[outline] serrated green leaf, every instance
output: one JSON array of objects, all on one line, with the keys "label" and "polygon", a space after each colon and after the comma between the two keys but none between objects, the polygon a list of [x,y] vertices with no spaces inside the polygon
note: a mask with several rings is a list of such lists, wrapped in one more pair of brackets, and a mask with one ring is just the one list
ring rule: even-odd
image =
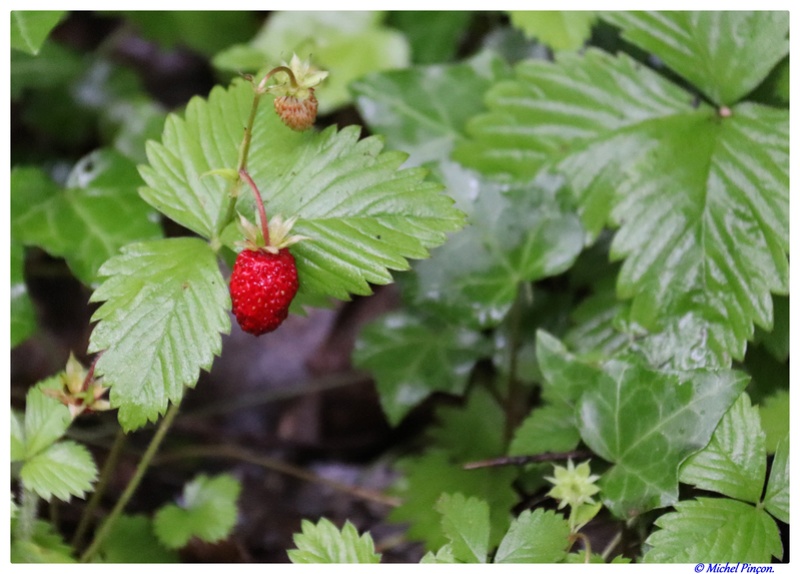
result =
[{"label": "serrated green leaf", "polygon": [[411,47],[412,61],[417,64],[431,64],[448,61],[455,56],[460,45],[468,31],[467,28],[475,13],[471,11],[400,10],[390,12],[388,16],[388,23],[403,32]]},{"label": "serrated green leaf", "polygon": [[64,257],[77,278],[89,286],[97,280],[97,271],[104,261],[117,253],[122,246],[134,241],[160,237],[161,231],[148,206],[137,196],[138,177],[132,162],[113,151],[101,150],[84,157],[74,168],[67,183],[67,188],[62,192],[40,172],[26,168],[12,171],[12,231],[17,241],[42,247],[52,255]]},{"label": "serrated green leaf", "polygon": [[413,408],[433,392],[438,391],[460,394],[464,391],[473,365],[482,357],[490,354],[489,343],[478,332],[444,324],[428,323],[415,316],[400,312],[395,312],[384,316],[363,329],[357,341],[353,357],[354,364],[371,372],[375,378],[384,412],[391,424],[397,424]]},{"label": "serrated green leaf", "polygon": [[538,509],[534,511],[527,510],[521,513],[512,523],[508,531],[501,542],[494,557],[494,563],[554,563],[563,561],[570,543],[570,530],[568,522],[561,516],[553,511]]},{"label": "serrated green leaf", "polygon": [[436,504],[436,509],[442,516],[441,523],[444,534],[450,541],[449,545],[454,558],[463,563],[486,563],[489,547],[490,527],[489,508],[486,501],[472,497],[466,498],[461,493],[449,494],[444,492]]},{"label": "serrated green leaf", "polygon": [[737,105],[726,118],[704,104],[693,105],[692,96],[626,56],[613,57],[591,49],[583,56],[562,54],[555,64],[539,61],[523,62],[517,69],[517,81],[498,83],[486,96],[491,113],[473,119],[468,129],[475,139],[456,148],[455,158],[485,172],[525,180],[532,178],[544,164],[553,163],[567,176],[580,204],[583,223],[593,235],[606,224],[620,226],[611,249],[613,259],[625,259],[618,281],[618,296],[633,299],[631,319],[649,330],[659,330],[664,319],[692,313],[707,323],[711,348],[724,350],[719,362],[728,365],[731,358],[741,359],[755,323],[769,330],[773,319],[771,294],[788,292],[788,112],[751,104]]},{"label": "serrated green leaf", "polygon": [[562,403],[555,403],[537,407],[529,414],[516,431],[507,452],[510,456],[539,454],[549,452],[567,452],[575,449],[581,440],[577,427],[574,408]]},{"label": "serrated green leaf", "polygon": [[487,52],[461,63],[446,65],[436,65],[384,72],[368,75],[350,84],[350,90],[354,94],[356,106],[372,132],[382,135],[390,148],[403,150],[410,154],[406,165],[415,166],[448,158],[454,142],[463,137],[464,127],[469,118],[484,109],[483,94],[493,82],[509,75],[508,67],[494,54]]},{"label": "serrated green leaf", "polygon": [[760,501],[765,478],[766,464],[765,436],[761,428],[761,423],[757,407],[751,405],[749,396],[743,392],[721,419],[708,445],[688,458],[682,465],[680,471],[680,481],[706,490],[718,492],[729,497],[753,503]]},{"label": "serrated green leaf", "polygon": [[367,532],[360,536],[354,525],[347,520],[342,529],[338,529],[327,519],[321,518],[316,525],[306,519],[302,521],[302,533],[295,534],[293,538],[297,548],[288,550],[287,553],[291,561],[296,564],[336,564],[347,563],[376,564],[380,562],[381,555],[375,552],[374,544],[371,535]]},{"label": "serrated green leaf", "polygon": [[69,440],[65,440],[51,445],[34,456],[27,458],[20,472],[21,479],[26,488],[33,491],[40,497],[48,501],[53,496],[68,503],[72,495],[81,498],[92,489],[92,483],[97,479],[97,468],[91,455],[87,448],[82,445]]},{"label": "serrated green leaf", "polygon": [[678,496],[678,465],[689,455],[707,445],[719,420],[745,387],[748,377],[734,371],[718,371],[702,370],[669,373],[644,367],[632,359],[615,359],[607,362],[588,379],[589,389],[582,394],[578,404],[578,424],[583,441],[597,454],[615,464],[600,480],[604,505],[618,517],[632,517],[649,510],[674,504]]},{"label": "serrated green leaf", "polygon": [[26,404],[24,422],[24,438],[25,442],[24,459],[30,459],[63,437],[72,420],[69,409],[55,398],[46,395],[43,390],[47,389],[60,390],[62,386],[60,376],[56,375],[41,382],[29,390],[26,396]]},{"label": "serrated green leaf", "polygon": [[12,348],[24,341],[36,330],[36,318],[33,304],[29,296],[23,273],[24,265],[24,247],[12,239],[10,246],[10,340]]},{"label": "serrated green leaf", "polygon": [[305,59],[312,55],[316,67],[329,71],[330,75],[317,92],[320,113],[325,114],[351,101],[346,87],[350,82],[370,72],[405,67],[409,62],[409,47],[403,35],[382,25],[383,13],[374,11],[365,12],[351,11],[282,11],[271,14],[260,31],[247,46],[237,45],[218,54],[213,60],[215,67],[236,72],[253,72],[265,66],[271,68],[283,61],[289,61],[293,52]]},{"label": "serrated green leaf", "polygon": [[458,562],[453,555],[451,545],[447,544],[441,547],[435,554],[431,551],[427,552],[420,561],[420,564],[454,564]]},{"label": "serrated green leaf", "polygon": [[789,438],[788,431],[784,438],[778,443],[772,465],[764,499],[764,508],[774,516],[789,525],[789,499],[790,495],[789,484],[790,459]]},{"label": "serrated green leaf", "polygon": [[[448,320],[479,328],[495,327],[511,309],[521,284],[558,274],[569,268],[583,248],[584,233],[579,220],[572,209],[562,204],[563,190],[560,178],[542,176],[531,185],[508,188],[491,183],[455,166],[448,166],[444,173],[447,186],[463,195],[470,195],[469,220],[466,228],[451,237],[447,243],[432,253],[432,259],[415,264],[415,274],[409,278],[408,295],[415,304],[428,307]],[[467,204],[462,196],[460,204]]]},{"label": "serrated green leaf", "polygon": [[[503,455],[505,445],[505,413],[502,406],[490,392],[482,387],[476,387],[470,391],[463,406],[442,406],[436,409],[437,424],[429,429],[428,435],[436,446],[447,451],[452,460],[457,463]],[[465,435],[472,438],[468,441],[464,440]]]},{"label": "serrated green leaf", "polygon": [[18,50],[36,55],[49,34],[67,12],[63,11],[23,11],[15,10],[10,12],[11,26],[10,41],[12,49]]},{"label": "serrated green leaf", "polygon": [[117,519],[111,530],[101,544],[99,553],[104,563],[148,563],[152,564],[173,563],[179,563],[179,555],[175,551],[167,549],[161,545],[153,530],[153,523],[148,517],[141,515],[121,515]]},{"label": "serrated green leaf", "polygon": [[50,522],[36,519],[33,524],[33,531],[30,540],[20,540],[12,536],[10,551],[10,560],[12,564],[29,563],[75,563],[76,559],[72,555],[73,550],[63,539]]},{"label": "serrated green leaf", "polygon": [[186,545],[193,536],[207,542],[217,542],[227,537],[236,523],[237,511],[237,501],[241,488],[240,483],[230,475],[222,474],[214,477],[200,475],[185,485],[180,504],[168,504],[159,509],[154,518],[153,529],[159,541],[168,548],[177,549]]},{"label": "serrated green leaf", "polygon": [[24,414],[16,411],[12,409],[10,416],[11,437],[10,438],[10,462],[16,462],[24,459],[26,450],[25,445],[24,420]]},{"label": "serrated green leaf", "polygon": [[591,29],[596,17],[595,13],[590,11],[510,11],[509,13],[512,25],[523,30],[528,37],[537,39],[555,50],[576,50],[582,47],[591,35]]},{"label": "serrated green leaf", "polygon": [[761,426],[766,436],[765,444],[767,453],[774,454],[780,441],[789,433],[790,425],[790,398],[788,390],[780,390],[764,398],[759,408]]},{"label": "serrated green leaf", "polygon": [[649,563],[727,563],[731,562],[770,563],[773,556],[779,559],[783,553],[780,535],[776,524],[766,512],[743,502],[722,498],[701,498],[694,500],[678,502],[675,506],[676,511],[662,516],[654,523],[662,529],[652,533],[644,543],[650,547],[642,561]]},{"label": "serrated green leaf", "polygon": [[772,69],[789,51],[789,13],[780,11],[697,11],[637,12],[612,12],[603,14],[603,18],[622,28],[624,39],[654,54],[672,69],[698,87],[714,102],[720,104],[733,104],[758,86],[767,76]]},{"label": "serrated green leaf", "polygon": [[155,419],[167,409],[168,402],[180,402],[185,386],[194,387],[201,369],[209,370],[214,356],[221,352],[221,333],[230,332],[230,301],[227,286],[221,275],[215,255],[207,243],[195,238],[175,238],[129,245],[102,266],[99,273],[107,279],[93,294],[91,301],[105,301],[92,317],[99,322],[91,334],[89,352],[105,351],[95,366],[95,374],[104,376],[104,384],[111,386],[110,399],[113,407],[119,407],[119,421],[125,430],[131,430]]}]

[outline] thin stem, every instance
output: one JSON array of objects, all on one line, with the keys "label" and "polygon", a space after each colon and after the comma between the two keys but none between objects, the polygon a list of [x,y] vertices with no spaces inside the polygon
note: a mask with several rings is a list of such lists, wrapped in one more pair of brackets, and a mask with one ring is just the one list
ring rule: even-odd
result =
[{"label": "thin stem", "polygon": [[575,532],[570,537],[573,543],[580,539],[583,544],[585,552],[585,556],[584,563],[590,563],[591,557],[591,546],[589,538],[584,534],[579,532]]},{"label": "thin stem", "polygon": [[85,534],[90,524],[94,514],[110,481],[113,471],[116,467],[118,461],[126,441],[126,436],[123,430],[119,428],[114,442],[103,466],[101,473],[94,491],[82,515],[71,542],[72,547],[78,549],[82,543]]},{"label": "thin stem", "polygon": [[520,466],[532,463],[556,461],[572,459],[579,459],[591,457],[592,453],[588,451],[568,451],[570,452],[552,453],[551,452],[532,455],[508,456],[476,461],[465,463],[461,468],[468,470],[490,467],[503,466]]},{"label": "thin stem", "polygon": [[172,403],[165,416],[160,422],[156,431],[138,465],[135,473],[109,515],[96,533],[92,542],[80,558],[80,562],[87,563],[96,552],[111,530],[117,519],[135,492],[166,434],[173,422],[179,410],[179,404]]},{"label": "thin stem", "polygon": [[158,464],[177,459],[199,457],[214,457],[231,458],[243,461],[298,478],[310,482],[327,486],[355,497],[393,507],[399,506],[402,502],[400,499],[382,494],[374,491],[334,481],[304,470],[293,465],[270,457],[261,456],[246,449],[232,445],[213,445],[209,446],[183,448],[179,452],[160,455],[154,464]]},{"label": "thin stem", "polygon": [[252,190],[255,198],[255,202],[258,209],[262,232],[266,246],[270,246],[270,243],[267,217],[263,201],[257,186],[249,174],[243,167],[239,172],[240,177],[246,181]]},{"label": "thin stem", "polygon": [[608,562],[609,557],[613,550],[618,546],[622,539],[623,533],[620,529],[608,544],[601,554],[602,557],[605,562]]},{"label": "thin stem", "polygon": [[32,536],[36,518],[39,498],[37,494],[22,485],[20,493],[20,505],[18,514],[16,534],[19,540],[24,541],[30,540]]}]

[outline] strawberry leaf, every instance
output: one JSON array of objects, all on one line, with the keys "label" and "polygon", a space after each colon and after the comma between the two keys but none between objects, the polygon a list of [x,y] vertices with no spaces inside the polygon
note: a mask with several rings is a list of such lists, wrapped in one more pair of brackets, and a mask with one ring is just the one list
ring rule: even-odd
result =
[{"label": "strawberry leaf", "polygon": [[489,508],[486,501],[472,497],[466,498],[461,493],[449,494],[444,492],[436,504],[436,510],[442,515],[441,520],[442,529],[445,535],[450,541],[450,549],[453,556],[457,561],[464,563],[486,563],[489,549],[490,523]]},{"label": "strawberry leaf", "polygon": [[153,521],[148,517],[141,515],[121,515],[117,519],[113,527],[100,546],[99,552],[104,563],[124,563],[128,564],[143,563],[157,564],[166,563],[176,563],[180,561],[177,552],[165,548],[159,541],[154,532]]},{"label": "strawberry leaf", "polygon": [[186,545],[193,536],[207,542],[217,542],[227,537],[236,523],[237,510],[236,503],[241,487],[240,483],[231,476],[222,474],[212,478],[205,475],[200,475],[185,485],[180,504],[168,504],[159,509],[154,518],[153,527],[158,540],[168,548],[177,549]]},{"label": "strawberry leaf", "polygon": [[563,403],[541,405],[535,408],[521,424],[516,431],[510,444],[508,453],[510,456],[539,454],[549,452],[567,452],[575,449],[580,441],[580,436],[578,431],[573,408]]},{"label": "strawberry leaf", "polygon": [[65,440],[51,445],[44,450],[26,460],[20,471],[20,477],[25,487],[33,491],[40,497],[48,501],[53,496],[68,503],[72,495],[83,498],[85,493],[92,489],[92,483],[97,479],[97,469],[93,459],[87,448],[82,445],[69,440]]},{"label": "strawberry leaf", "polygon": [[36,318],[33,304],[29,296],[23,273],[24,265],[24,247],[19,243],[12,240],[10,246],[10,315],[11,329],[10,340],[12,348],[24,341],[36,330]]},{"label": "strawberry leaf", "polygon": [[72,555],[74,549],[66,543],[50,521],[38,519],[33,522],[31,537],[27,540],[16,537],[12,534],[10,549],[10,563],[15,564],[76,563],[76,559]]},{"label": "strawberry leaf", "polygon": [[[617,284],[618,297],[632,299],[631,319],[649,330],[659,330],[670,316],[695,315],[707,324],[707,336],[722,365],[743,357],[747,338],[752,337],[754,323],[769,330],[773,321],[771,293],[788,293],[788,112],[744,102],[721,114],[705,104],[693,102],[692,95],[624,55],[613,57],[591,49],[584,56],[561,54],[555,63],[528,60],[517,67],[515,81],[497,83],[486,96],[491,113],[475,118],[468,128],[474,139],[457,147],[453,155],[468,166],[492,174],[527,182],[546,164],[555,165],[566,175],[579,202],[583,224],[594,235],[605,225],[619,226],[611,251],[612,259],[625,259]],[[728,56],[735,60],[740,49]],[[726,28],[721,35],[734,33]]]},{"label": "strawberry leaf", "polygon": [[789,468],[790,451],[789,446],[789,433],[778,443],[771,469],[764,499],[764,508],[775,517],[789,525]]},{"label": "strawberry leaf", "polygon": [[10,43],[12,49],[19,50],[36,56],[52,29],[60,22],[66,11],[23,11],[15,10],[10,12],[11,22]]},{"label": "strawberry leaf", "polygon": [[369,564],[376,564],[380,562],[381,555],[375,552],[374,544],[371,535],[367,532],[360,536],[354,525],[347,520],[340,531],[327,519],[321,518],[316,525],[307,520],[302,521],[302,532],[294,535],[294,542],[297,548],[288,550],[289,559],[296,564],[341,564],[346,563]]},{"label": "strawberry leaf", "polygon": [[527,37],[535,38],[555,50],[576,50],[582,47],[591,35],[592,26],[596,18],[595,14],[590,11],[540,11],[510,11],[509,15],[513,26],[524,31]]},{"label": "strawberry leaf", "polygon": [[194,387],[201,369],[210,369],[213,357],[221,351],[221,333],[230,332],[230,298],[214,253],[206,243],[196,238],[176,238],[135,244],[123,248],[122,253],[107,261],[99,272],[108,279],[92,294],[92,301],[105,301],[92,318],[99,321],[90,338],[90,352],[105,351],[96,364],[96,374],[104,376],[104,384],[111,386],[110,399],[113,407],[119,407],[119,421],[125,430],[131,430],[155,419],[167,409],[168,401],[179,402],[186,386]]},{"label": "strawberry leaf", "polygon": [[538,509],[534,511],[525,510],[513,521],[508,531],[503,538],[494,557],[494,563],[555,563],[563,561],[566,557],[566,552],[570,543],[569,539],[570,531],[569,525],[563,517],[550,510]]},{"label": "strawberry leaf", "polygon": [[659,517],[654,523],[662,529],[650,535],[645,543],[651,547],[642,560],[648,563],[726,563],[732,562],[769,563],[773,557],[780,558],[783,552],[779,531],[773,519],[763,510],[739,501],[723,498],[701,498],[694,500],[675,503],[676,511]]},{"label": "strawberry leaf", "polygon": [[56,375],[41,382],[29,390],[27,394],[24,421],[24,458],[30,459],[63,437],[72,421],[69,409],[58,400],[45,394],[43,389],[60,390],[62,386],[60,376]]},{"label": "strawberry leaf", "polygon": [[629,11],[604,13],[601,17],[622,28],[624,39],[647,51],[654,53],[669,67],[699,88],[716,104],[733,104],[754,89],[766,78],[770,71],[789,51],[789,13],[782,11],[760,11],[748,12],[726,11],[686,11],[652,12]]}]

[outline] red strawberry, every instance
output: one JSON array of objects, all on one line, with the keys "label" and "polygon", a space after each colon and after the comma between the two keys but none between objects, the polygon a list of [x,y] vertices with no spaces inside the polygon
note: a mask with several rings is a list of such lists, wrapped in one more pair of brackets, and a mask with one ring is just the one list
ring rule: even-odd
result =
[{"label": "red strawberry", "polygon": [[230,279],[230,291],[234,314],[240,327],[245,331],[257,336],[273,331],[287,318],[289,306],[298,289],[298,280],[295,260],[288,249],[284,248],[273,254],[265,249],[244,249],[237,257]]}]

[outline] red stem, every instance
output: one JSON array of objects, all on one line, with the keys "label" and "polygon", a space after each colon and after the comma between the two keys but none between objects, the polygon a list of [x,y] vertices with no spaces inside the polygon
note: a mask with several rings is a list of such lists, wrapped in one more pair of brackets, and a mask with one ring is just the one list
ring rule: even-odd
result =
[{"label": "red stem", "polygon": [[269,246],[270,244],[268,225],[266,213],[262,198],[258,189],[255,183],[244,167],[239,170],[239,174],[248,184],[254,193],[256,205],[258,209],[265,246]]}]

